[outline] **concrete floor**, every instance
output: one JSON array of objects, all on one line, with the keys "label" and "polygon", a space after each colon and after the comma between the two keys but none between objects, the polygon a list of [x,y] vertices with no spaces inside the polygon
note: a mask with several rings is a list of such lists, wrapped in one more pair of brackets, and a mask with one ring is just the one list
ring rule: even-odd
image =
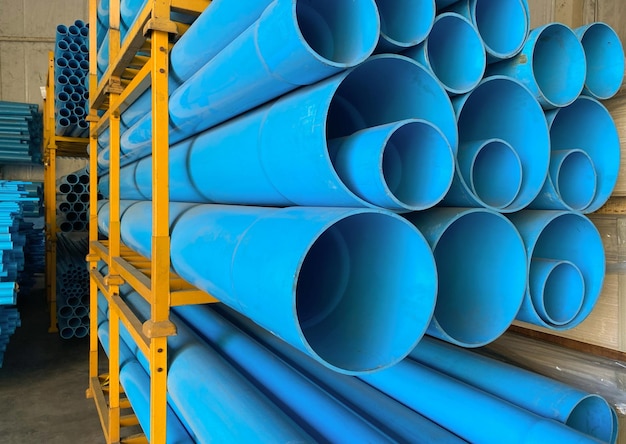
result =
[{"label": "concrete floor", "polygon": [[18,303],[22,324],[11,338],[4,357],[3,365],[0,369],[0,444],[42,443],[49,444],[60,444],[75,443],[96,444],[105,442],[93,399],[84,397],[88,382],[88,338],[64,340],[57,334],[48,333],[49,321],[44,292],[41,288],[26,295],[20,295]]}]

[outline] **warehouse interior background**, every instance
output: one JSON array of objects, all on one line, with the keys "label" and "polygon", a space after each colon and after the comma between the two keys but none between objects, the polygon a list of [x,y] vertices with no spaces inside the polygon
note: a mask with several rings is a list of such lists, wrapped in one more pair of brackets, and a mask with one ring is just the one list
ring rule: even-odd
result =
[{"label": "warehouse interior background", "polygon": [[[0,443],[37,442],[55,443],[76,442],[92,443],[103,442],[102,431],[94,403],[84,395],[88,385],[88,338],[64,341],[56,334],[49,334],[44,291],[44,281],[41,277],[31,295],[20,300],[22,323],[6,353],[4,366],[0,368]],[[550,356],[561,356],[561,360],[582,360],[580,374],[566,377],[591,390],[600,380],[612,381],[603,389],[612,391],[615,383],[621,393],[614,393],[615,399],[624,400],[619,412],[621,429],[619,443],[626,443],[626,330],[626,273],[623,268],[626,258],[626,171],[624,159],[624,148],[626,141],[626,85],[622,84],[621,92],[605,103],[615,119],[622,144],[622,161],[619,178],[609,205],[592,218],[604,239],[607,257],[607,270],[602,297],[588,320],[574,330],[560,333],[559,339],[544,343],[547,330],[518,324],[511,328],[518,333],[524,330],[524,338],[513,337],[494,343],[490,350],[493,355],[507,355],[507,349],[518,347],[519,354],[507,358],[549,376],[558,377],[561,370],[550,363]],[[46,84],[48,72],[48,53],[54,48],[56,24],[70,24],[78,19],[89,22],[89,2],[85,0],[0,0],[0,101],[32,103],[43,107],[42,89]],[[626,46],[626,3],[621,0],[529,0],[531,29],[547,23],[562,22],[573,28],[597,21],[608,23],[621,38],[622,44]],[[0,179],[44,182],[44,165],[0,164]],[[87,161],[82,158],[62,157],[57,159],[56,176],[60,177],[84,167]],[[28,410],[34,403],[43,406],[37,414]],[[532,336],[538,341],[527,347]]]}]

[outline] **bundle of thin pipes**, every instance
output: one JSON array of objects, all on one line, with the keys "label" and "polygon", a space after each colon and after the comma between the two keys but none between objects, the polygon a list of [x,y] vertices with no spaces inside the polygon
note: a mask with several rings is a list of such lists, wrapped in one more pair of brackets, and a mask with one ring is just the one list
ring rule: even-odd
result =
[{"label": "bundle of thin pipes", "polygon": [[56,120],[55,132],[57,136],[85,137],[88,131],[88,124],[85,119],[88,114],[89,84],[88,86],[89,56],[88,41],[89,25],[80,20],[76,20],[73,25],[67,26],[61,24],[57,26],[56,31],[54,77],[55,83],[54,87],[55,93],[54,99]]},{"label": "bundle of thin pipes", "polygon": [[61,338],[68,339],[75,337],[80,338],[84,337],[88,334],[89,322],[89,274],[84,259],[88,252],[88,239],[85,233],[59,233],[57,237],[57,287],[56,291],[58,328]]},{"label": "bundle of thin pipes", "polygon": [[[378,375],[404,368],[405,358],[425,334],[465,347],[478,347],[495,340],[516,318],[555,329],[569,329],[583,322],[597,302],[604,275],[604,252],[599,233],[584,214],[597,210],[608,198],[618,177],[619,143],[614,122],[600,101],[616,93],[624,73],[624,54],[614,30],[599,22],[576,30],[554,23],[528,32],[529,12],[525,0],[309,2],[304,0],[225,1],[215,0],[171,50],[169,122],[171,264],[175,272],[326,367],[345,374]],[[137,99],[122,116],[121,230],[124,243],[150,257],[152,181],[150,92]],[[100,192],[108,195],[109,132],[99,134]],[[99,208],[99,227],[107,234],[108,205]],[[171,398],[189,395],[183,384],[170,387]],[[523,441],[524,429],[514,436]]]},{"label": "bundle of thin pipes", "polygon": [[57,179],[56,185],[57,189],[57,225],[62,233],[86,231],[89,209],[89,175],[84,167]]},{"label": "bundle of thin pipes", "polygon": [[38,111],[38,105],[34,104],[0,101],[0,163],[41,163],[41,147],[43,136],[43,126],[42,115]]},{"label": "bundle of thin pipes", "polygon": [[16,307],[0,305],[0,368],[2,367],[4,354],[11,335],[15,332],[15,329],[21,325],[19,313]]}]

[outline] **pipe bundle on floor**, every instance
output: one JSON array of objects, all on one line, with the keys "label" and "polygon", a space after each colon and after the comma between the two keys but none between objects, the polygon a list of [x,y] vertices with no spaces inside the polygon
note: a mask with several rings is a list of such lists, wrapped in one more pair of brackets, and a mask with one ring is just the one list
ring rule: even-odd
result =
[{"label": "pipe bundle on floor", "polygon": [[56,118],[55,130],[56,136],[85,137],[88,132],[88,124],[85,119],[89,111],[88,101],[89,95],[88,75],[89,69],[89,25],[80,20],[76,20],[71,26],[57,25],[54,58],[54,85],[55,97],[53,98]]},{"label": "pipe bundle on floor", "polygon": [[3,359],[9,340],[17,327],[21,326],[21,322],[18,309],[15,307],[0,305],[0,368],[2,367]]},{"label": "pipe bundle on floor", "polygon": [[79,232],[86,231],[89,211],[89,175],[85,168],[82,168],[57,179],[56,185],[57,191],[57,225],[61,232]]},{"label": "pipe bundle on floor", "polygon": [[69,339],[73,337],[81,338],[87,335],[89,327],[89,273],[84,261],[88,251],[88,239],[85,233],[59,233],[57,237],[57,259],[56,280],[57,284],[56,293],[57,315],[59,334],[63,339]]},{"label": "pipe bundle on floor", "polygon": [[[624,74],[624,54],[613,30],[601,23],[576,30],[554,23],[529,32],[529,11],[525,0],[435,2],[439,12],[433,13],[433,2],[275,0],[234,2],[215,0],[173,47],[170,59],[169,144],[171,264],[174,271],[317,362],[323,370],[354,374],[468,441],[540,442],[546,435],[563,442],[594,442],[591,437],[471,386],[405,358],[425,334],[465,347],[480,347],[499,337],[516,318],[554,329],[569,329],[586,319],[598,299],[604,275],[604,253],[600,236],[586,215],[608,200],[618,175],[619,145],[614,122],[599,100],[614,94]],[[146,92],[121,115],[121,241],[150,258],[152,178],[150,96]],[[188,334],[171,339],[169,396],[172,412],[195,438],[210,437],[215,413],[196,392],[215,397],[210,379],[191,388],[187,369],[213,362]],[[108,196],[109,132],[99,135],[100,192]],[[472,411],[463,424],[454,424],[449,404],[455,399],[487,409]],[[614,430],[601,421],[601,432],[580,430],[606,442],[613,441]],[[179,328],[202,310],[197,307],[178,308]],[[99,204],[99,229],[108,234],[108,202]],[[303,429],[315,438],[324,426],[310,422]],[[393,420],[369,421],[385,434]],[[278,388],[262,389],[269,398],[279,398]],[[406,24],[419,18],[419,33]],[[219,340],[214,340],[219,352],[227,355]],[[505,425],[499,414],[516,420]],[[301,417],[289,406],[291,419]]]},{"label": "pipe bundle on floor", "polygon": [[43,138],[43,126],[42,115],[38,110],[38,105],[34,104],[0,101],[0,163],[40,163],[42,158],[41,155],[42,151],[41,146]]}]

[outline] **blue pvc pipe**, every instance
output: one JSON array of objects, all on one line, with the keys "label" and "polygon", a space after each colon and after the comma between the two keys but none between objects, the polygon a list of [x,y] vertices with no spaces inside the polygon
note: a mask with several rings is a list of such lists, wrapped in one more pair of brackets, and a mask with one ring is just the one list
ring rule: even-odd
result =
[{"label": "blue pvc pipe", "polygon": [[450,10],[458,13],[469,19],[476,28],[484,44],[487,56],[487,62],[491,63],[511,58],[520,52],[528,36],[530,19],[524,0],[499,0],[495,2],[488,0],[461,0],[451,5]]},{"label": "blue pvc pipe", "polygon": [[[602,206],[611,195],[617,181],[621,156],[620,149],[619,137],[615,123],[608,110],[598,101],[590,97],[581,96],[569,106],[547,112],[546,116],[550,131],[551,148],[554,152],[567,151],[578,148],[588,155],[594,167],[596,179],[595,190],[593,198],[589,205],[578,209],[586,213],[594,212]],[[548,199],[543,192],[542,197],[532,204],[532,208],[542,208],[563,209],[564,207],[558,204],[558,199],[552,194]],[[572,178],[573,184],[581,188],[586,182],[587,186],[584,190],[577,191],[587,194],[591,185],[588,177],[583,176],[579,179]],[[580,180],[585,182],[575,182]]]},{"label": "blue pvc pipe", "polygon": [[[488,444],[501,444],[504,438],[507,443],[543,444],[547,442],[578,443],[598,443],[598,441],[555,421],[539,416],[476,388],[441,373],[412,360],[407,359],[390,368],[374,373],[360,376],[361,379],[415,410],[469,442]],[[451,405],[468,406],[456,415],[451,412]]]},{"label": "blue pvc pipe", "polygon": [[[259,327],[246,318],[222,306],[218,305],[206,310],[208,312],[217,311],[225,318],[268,348],[279,357],[307,377],[314,383],[322,387],[367,420],[388,434],[395,442],[428,443],[450,443],[459,444],[465,441],[421,415],[353,376],[343,375],[327,368],[287,344],[266,330]],[[199,315],[195,313],[191,316],[197,319]],[[197,320],[193,320],[194,325],[198,325]],[[185,313],[191,310],[184,307]]]},{"label": "blue pvc pipe", "polygon": [[469,347],[482,346],[496,339],[510,326],[519,310],[526,289],[527,261],[523,242],[515,227],[501,214],[485,209],[436,208],[426,211],[412,213],[406,216],[425,236],[433,251],[438,270],[438,293],[434,314],[427,331],[428,334],[458,345]]},{"label": "blue pvc pipe", "polygon": [[586,73],[586,64],[585,55],[582,44],[571,29],[565,25],[558,23],[551,23],[534,29],[530,32],[522,50],[518,55],[510,59],[490,65],[487,70],[488,75],[499,74],[518,79],[533,93],[541,105],[547,109],[566,106],[572,103],[583,90]]},{"label": "blue pvc pipe", "polygon": [[[541,190],[548,172],[550,157],[550,140],[545,115],[530,91],[515,79],[499,76],[485,78],[476,89],[465,95],[454,98],[452,102],[457,115],[460,144],[455,178],[448,194],[442,202],[447,206],[488,206],[500,212],[513,212],[524,208],[530,204]],[[514,181],[501,189],[489,188],[487,194],[474,195],[469,184],[472,179],[467,175],[468,171],[462,164],[464,158],[473,156],[476,141],[486,142],[492,139],[498,139],[509,145],[515,152],[519,161],[503,148],[500,156],[486,156],[483,160],[493,168],[498,169],[501,178],[509,177]],[[491,171],[483,170],[478,178],[476,174],[481,170],[475,170],[473,181],[492,180]],[[519,177],[519,168],[521,164],[521,181],[519,191],[515,193]],[[460,153],[469,149],[470,153]]]},{"label": "blue pvc pipe", "polygon": [[459,14],[447,12],[437,16],[429,35],[421,45],[407,50],[404,54],[426,66],[440,81],[449,94],[464,94],[475,88],[481,80],[485,70],[486,64],[485,49],[479,33],[469,20]]},{"label": "blue pvc pipe", "polygon": [[615,95],[619,90],[624,77],[624,52],[620,38],[614,30],[606,23],[596,22],[577,28],[575,32],[582,44],[586,58],[587,66],[585,82],[583,94],[591,96],[599,100],[607,99]]},{"label": "blue pvc pipe", "polygon": [[375,52],[399,52],[405,49],[419,44],[426,39],[432,28],[435,18],[436,9],[435,0],[376,0],[381,22],[380,37]]},{"label": "blue pvc pipe", "polygon": [[[449,376],[514,404],[546,418],[555,420],[583,433],[604,442],[610,442],[612,431],[612,409],[602,397],[584,392],[560,382],[514,366],[429,338],[424,338],[411,354],[411,358]],[[546,436],[546,441],[557,442],[550,440]]]},{"label": "blue pvc pipe", "polygon": [[[436,289],[435,266],[430,249],[421,234],[405,220],[391,213],[365,209],[296,207],[280,209],[216,205],[198,205],[183,212],[185,203],[170,206],[171,234],[171,264],[180,276],[251,318],[296,347],[337,371],[352,373],[372,371],[392,364],[403,358],[423,334],[433,310]],[[122,216],[121,237],[127,245],[146,256],[150,256],[150,202],[140,202],[130,207]],[[271,294],[274,302],[270,305],[258,303],[258,294]],[[366,330],[361,328],[364,318],[368,320]],[[264,279],[268,272],[277,279]]]},{"label": "blue pvc pipe", "polygon": [[[579,324],[590,314],[600,294],[605,272],[605,256],[601,237],[592,222],[585,216],[577,212],[555,211],[526,210],[509,215],[509,219],[513,222],[523,238],[529,262],[528,267],[532,272],[532,261],[537,258],[567,261],[575,265],[582,275],[584,290],[582,306],[571,321],[563,324],[550,323],[540,317],[533,305],[533,299],[542,298],[529,293],[535,289],[531,285],[527,290],[517,319],[556,330],[567,330]],[[578,288],[574,284],[572,296],[578,301]],[[566,294],[560,298],[567,298]]]},{"label": "blue pvc pipe", "polygon": [[[391,165],[372,174],[386,173],[387,186],[400,196],[411,194],[403,184],[420,182],[424,202],[412,202],[404,197],[414,208],[427,206],[425,202],[436,202],[449,179],[448,161],[450,155],[434,126],[439,128],[455,152],[457,143],[457,130],[451,104],[444,90],[427,70],[408,58],[395,55],[374,56],[352,70],[289,94],[273,103],[174,146],[170,151],[170,193],[180,201],[197,201],[199,193],[205,202],[216,202],[255,205],[363,206],[368,204],[342,183],[327,147],[329,140],[350,136],[361,130],[414,117],[430,122],[410,125],[421,129],[432,145],[425,154],[432,154],[433,158],[423,157],[431,165],[424,165],[418,173],[413,151],[404,150],[404,168],[422,176],[401,173]],[[137,184],[151,184],[151,175],[135,178]],[[137,167],[136,174],[149,174],[149,169]],[[101,166],[108,153],[105,149],[99,158]],[[386,198],[387,192],[383,191],[377,199]],[[149,195],[149,190],[142,188],[142,194]],[[439,159],[437,168],[431,159]],[[416,128],[404,132],[410,135]]]},{"label": "blue pvc pipe", "polygon": [[[374,1],[328,0],[311,3],[305,1],[275,0],[254,24],[205,65],[192,77],[171,94],[169,105],[170,129],[170,144],[182,140],[303,85],[309,85],[362,62],[373,52],[378,39],[380,26],[378,13]],[[148,114],[126,132],[121,139],[122,150],[126,154],[133,152],[140,157],[146,156],[151,144],[152,117]],[[233,82],[232,67],[236,66],[241,75]]]}]

